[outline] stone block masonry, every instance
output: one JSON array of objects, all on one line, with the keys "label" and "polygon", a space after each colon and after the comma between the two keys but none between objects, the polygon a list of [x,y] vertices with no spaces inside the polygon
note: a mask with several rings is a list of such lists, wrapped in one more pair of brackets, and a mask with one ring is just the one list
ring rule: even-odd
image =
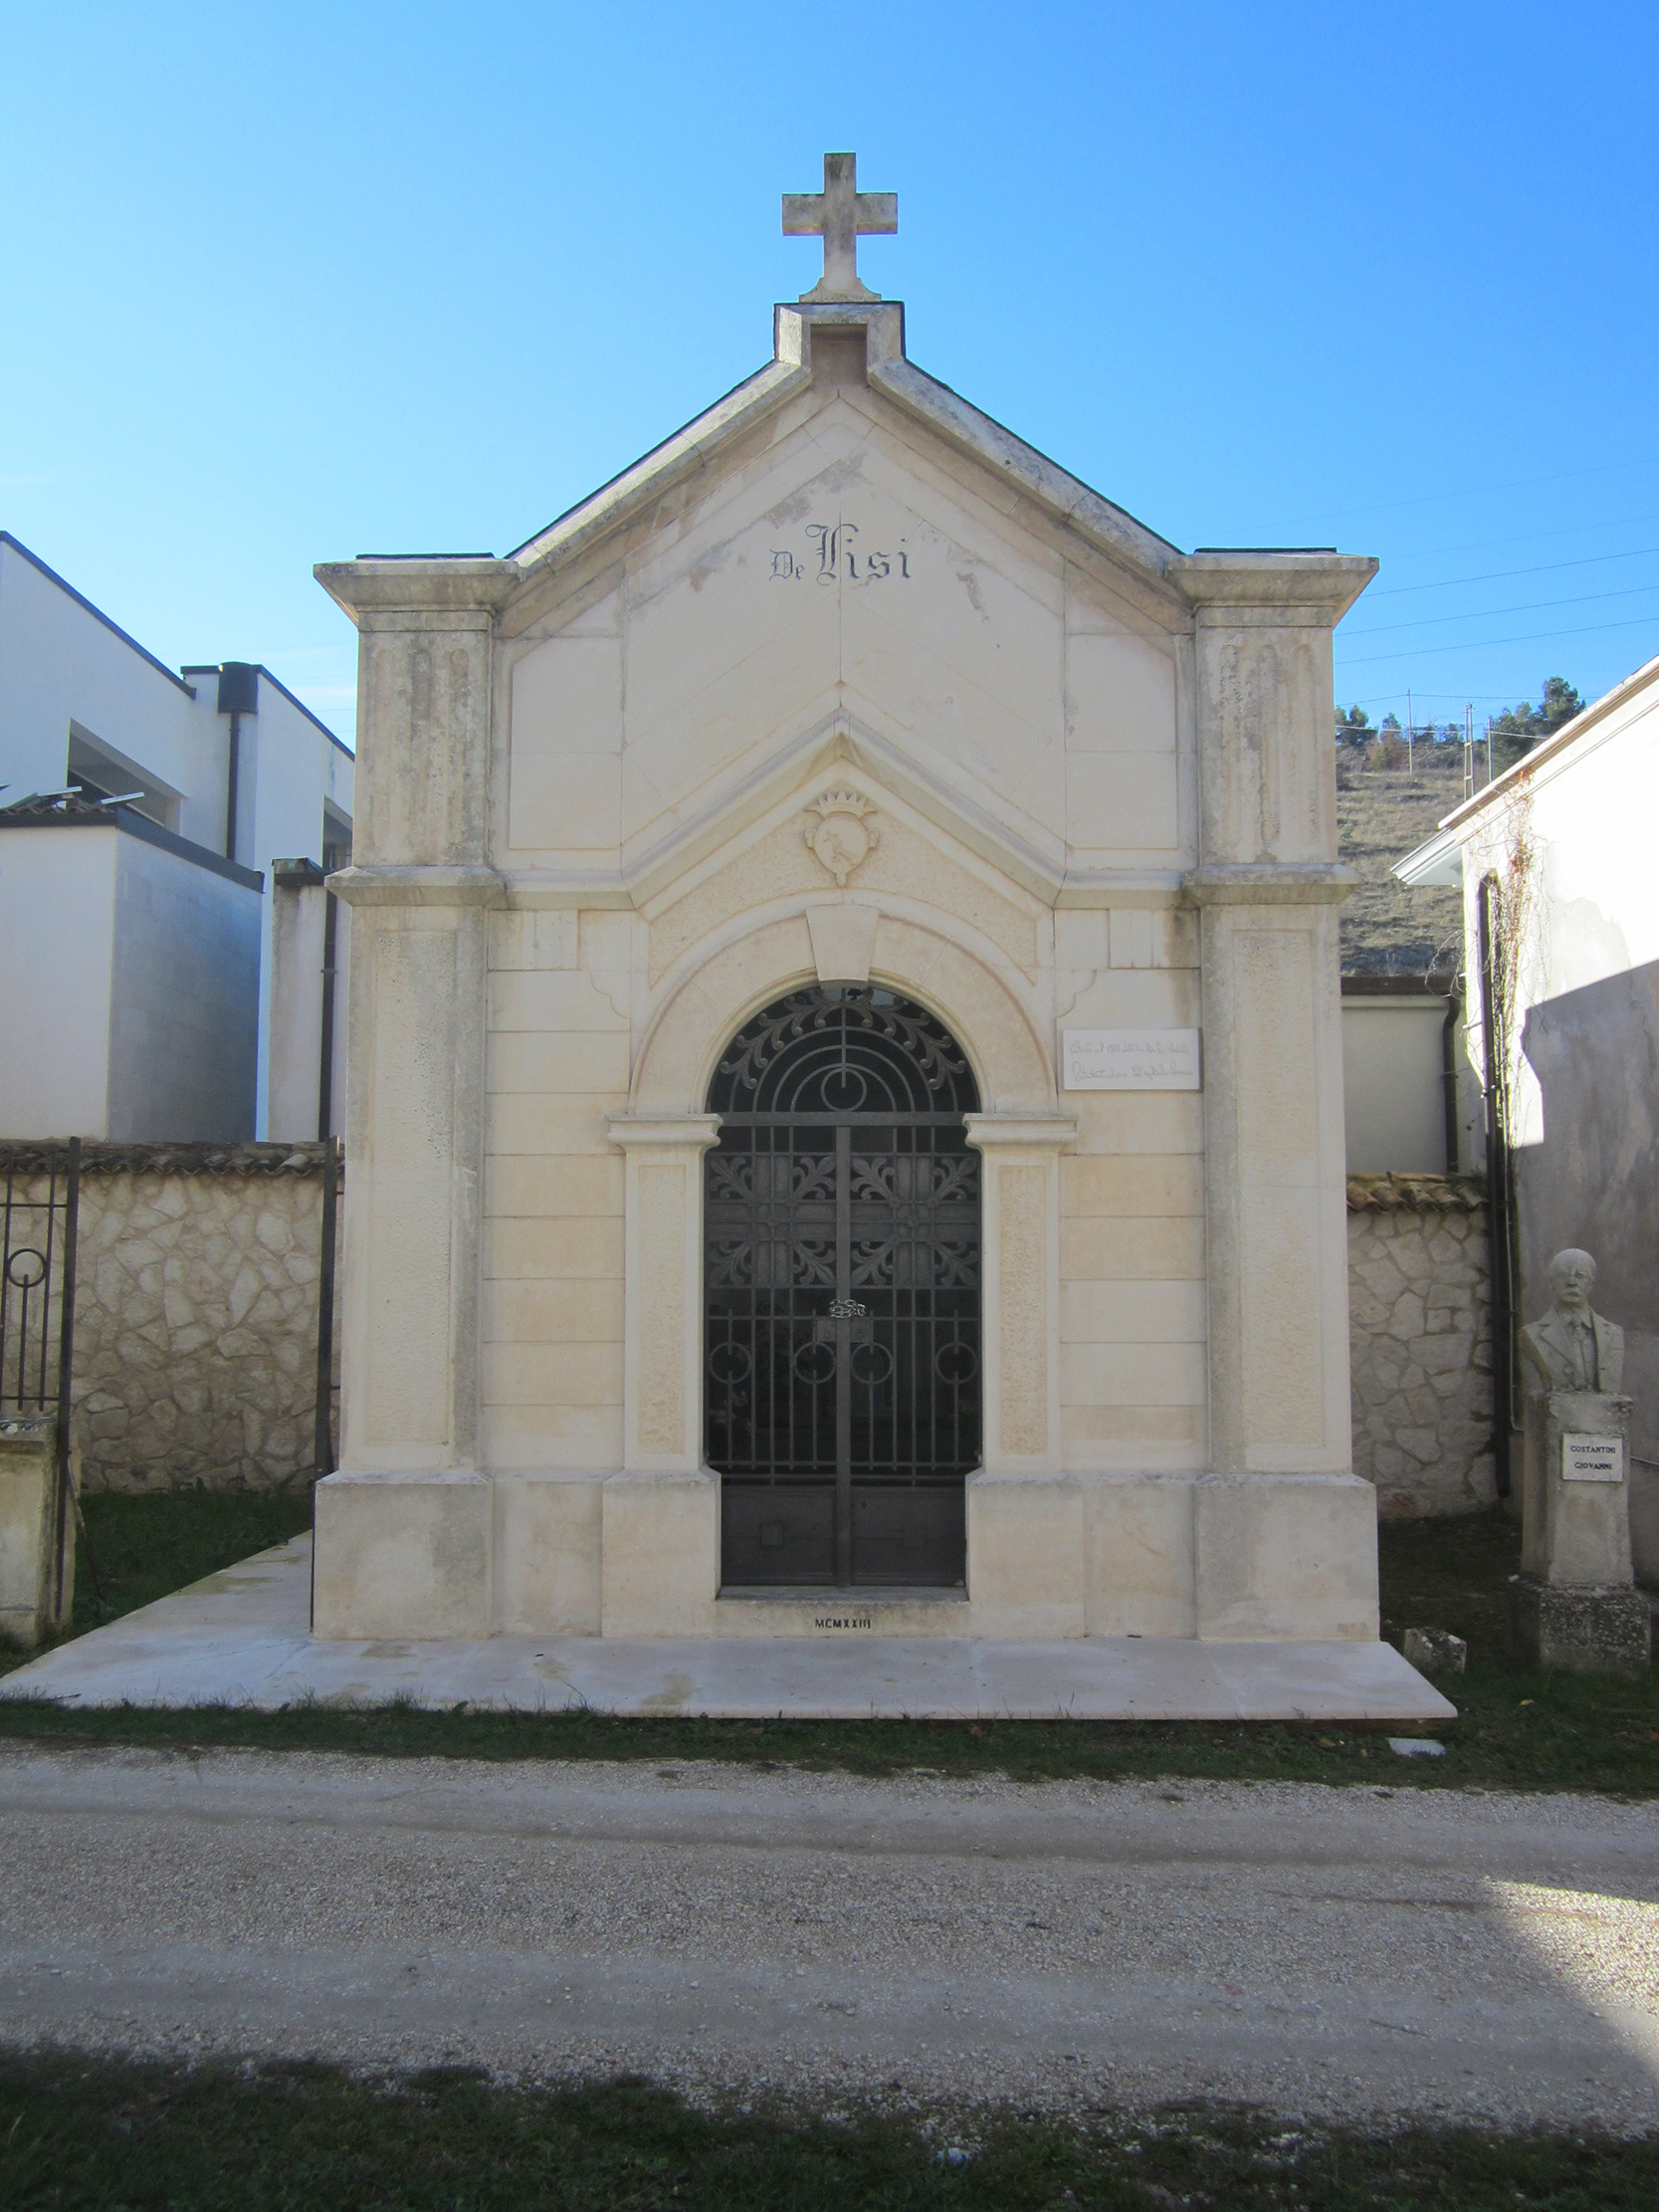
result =
[{"label": "stone block masonry", "polygon": [[[312,1473],[324,1148],[319,1145],[89,1144],[84,1147],[75,1327],[74,1418],[86,1490],[129,1491],[186,1486],[267,1488],[307,1478]],[[16,1168],[46,1165],[46,1147],[13,1146]]]},{"label": "stone block masonry", "polygon": [[1382,1518],[1434,1517],[1476,1511],[1495,1499],[1486,1187],[1478,1178],[1355,1176],[1348,1184],[1350,1356],[1354,1471],[1375,1483]]}]

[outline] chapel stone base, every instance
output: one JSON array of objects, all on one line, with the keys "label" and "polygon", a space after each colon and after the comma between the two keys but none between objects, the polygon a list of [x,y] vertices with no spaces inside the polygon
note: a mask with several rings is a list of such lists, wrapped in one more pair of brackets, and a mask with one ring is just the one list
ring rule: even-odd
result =
[{"label": "chapel stone base", "polygon": [[484,1639],[493,1635],[601,1636],[626,1639],[787,1637],[848,1633],[1045,1643],[1093,1637],[1186,1638],[1213,1641],[1373,1642],[1378,1633],[1374,1490],[1364,1480],[1345,1475],[972,1475],[967,1482],[967,1577],[963,1591],[812,1590],[721,1594],[720,1476],[707,1470],[656,1474],[333,1474],[316,1486],[312,1633],[336,1641]]},{"label": "chapel stone base", "polygon": [[1651,1659],[1651,1608],[1645,1593],[1629,1584],[1601,1588],[1553,1585],[1525,1573],[1511,1578],[1511,1628],[1516,1655],[1538,1668],[1637,1679],[1644,1675]]}]

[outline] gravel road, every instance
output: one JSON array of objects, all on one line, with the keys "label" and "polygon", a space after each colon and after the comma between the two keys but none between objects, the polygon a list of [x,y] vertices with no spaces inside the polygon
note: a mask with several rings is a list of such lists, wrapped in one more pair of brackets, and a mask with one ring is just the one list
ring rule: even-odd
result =
[{"label": "gravel road", "polygon": [[1436,2111],[1490,2119],[1659,2128],[1659,1809],[1590,1799],[1239,1784],[1019,1785],[916,1776],[895,1783],[718,1766],[493,1765],[272,1754],[0,1751],[0,2036],[171,2054],[315,2054],[372,2066],[465,2063],[541,2078],[631,2069],[699,2093],[750,2085],[830,2099],[863,2092],[1060,2107],[1212,2097],[1330,2117]]}]

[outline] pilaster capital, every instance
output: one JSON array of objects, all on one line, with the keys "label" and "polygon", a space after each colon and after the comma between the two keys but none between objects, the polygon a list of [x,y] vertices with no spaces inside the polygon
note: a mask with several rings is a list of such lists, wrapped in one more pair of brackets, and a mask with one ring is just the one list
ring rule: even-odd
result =
[{"label": "pilaster capital", "polygon": [[1340,863],[1268,863],[1215,864],[1191,871],[1181,879],[1182,903],[1200,906],[1239,905],[1282,906],[1343,903],[1356,892],[1360,880],[1355,869]]},{"label": "pilaster capital", "polygon": [[403,615],[409,627],[420,627],[429,620],[442,627],[445,616],[482,615],[485,629],[522,577],[518,563],[486,555],[408,557],[371,555],[351,561],[318,563],[312,568],[315,578],[359,627],[374,627]]},{"label": "pilaster capital", "polygon": [[605,1115],[606,1130],[611,1141],[626,1151],[694,1150],[703,1153],[720,1142],[721,1117],[716,1114],[665,1115],[614,1113]]},{"label": "pilaster capital", "polygon": [[968,1113],[964,1118],[968,1144],[986,1153],[1021,1151],[1056,1152],[1075,1142],[1078,1126],[1075,1116],[1046,1114],[1008,1115]]}]

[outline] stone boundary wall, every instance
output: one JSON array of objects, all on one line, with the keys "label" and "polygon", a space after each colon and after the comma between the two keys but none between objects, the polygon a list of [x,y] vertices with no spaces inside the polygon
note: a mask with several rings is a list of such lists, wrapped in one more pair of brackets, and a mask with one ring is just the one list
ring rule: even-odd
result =
[{"label": "stone boundary wall", "polygon": [[1350,1176],[1348,1185],[1353,1470],[1375,1484],[1382,1518],[1438,1517],[1476,1511],[1496,1498],[1494,1459],[1486,1185],[1478,1178],[1422,1176]]},{"label": "stone boundary wall", "polygon": [[[74,1398],[86,1488],[127,1491],[186,1485],[272,1487],[311,1476],[323,1161],[322,1145],[89,1145],[83,1146]],[[1348,1182],[1353,1468],[1376,1485],[1383,1518],[1446,1516],[1476,1510],[1494,1500],[1485,1184],[1474,1178],[1350,1177]],[[23,1177],[65,1157],[63,1147],[0,1146]],[[339,1303],[336,1289],[334,1384],[338,1383]]]},{"label": "stone boundary wall", "polygon": [[[313,1470],[316,1343],[324,1145],[104,1144],[83,1145],[73,1378],[74,1418],[87,1491],[194,1486],[268,1488],[310,1478]],[[19,1178],[67,1162],[66,1147],[12,1144],[0,1148]],[[338,1376],[338,1274],[336,1269],[334,1381]]]}]

